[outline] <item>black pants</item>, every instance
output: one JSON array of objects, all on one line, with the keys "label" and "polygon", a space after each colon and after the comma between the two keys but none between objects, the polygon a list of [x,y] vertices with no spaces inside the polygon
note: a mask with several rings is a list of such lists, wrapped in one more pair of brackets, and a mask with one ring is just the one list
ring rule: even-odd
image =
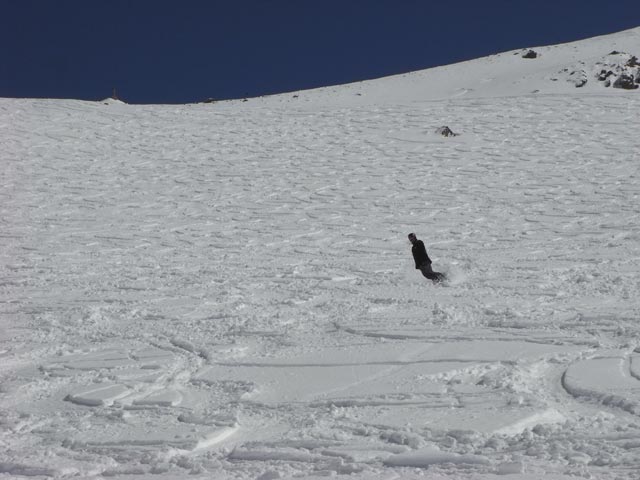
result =
[{"label": "black pants", "polygon": [[430,263],[425,263],[421,265],[420,264],[419,268],[423,275],[427,278],[433,281],[434,283],[444,281],[445,277],[443,273],[433,271]]}]

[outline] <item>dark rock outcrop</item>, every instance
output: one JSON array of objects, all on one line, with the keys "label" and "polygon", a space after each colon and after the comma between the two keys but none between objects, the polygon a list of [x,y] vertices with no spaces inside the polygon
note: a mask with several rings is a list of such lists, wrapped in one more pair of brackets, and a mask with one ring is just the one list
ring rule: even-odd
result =
[{"label": "dark rock outcrop", "polygon": [[576,88],[580,88],[587,84],[588,80],[587,73],[583,70],[573,70],[568,76],[567,81],[574,84]]},{"label": "dark rock outcrop", "polygon": [[453,137],[458,136],[458,134],[453,132],[448,126],[442,126],[437,129],[436,132],[437,133],[445,137]]},{"label": "dark rock outcrop", "polygon": [[640,87],[634,81],[633,76],[626,74],[621,74],[613,83],[613,87],[616,88],[626,89],[629,90],[637,89]]},{"label": "dark rock outcrop", "polygon": [[598,81],[603,81],[607,80],[609,76],[614,75],[613,71],[609,70],[601,70],[597,77]]},{"label": "dark rock outcrop", "polygon": [[595,76],[598,81],[603,82],[604,87],[611,87],[630,90],[638,89],[638,85],[640,82],[640,64],[637,57],[626,52],[612,51],[599,62],[595,63],[598,69]]}]

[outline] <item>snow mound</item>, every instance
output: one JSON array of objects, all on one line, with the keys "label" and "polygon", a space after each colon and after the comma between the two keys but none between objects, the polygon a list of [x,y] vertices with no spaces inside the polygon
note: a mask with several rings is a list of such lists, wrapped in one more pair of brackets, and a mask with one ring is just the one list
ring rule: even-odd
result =
[{"label": "snow mound", "polygon": [[435,447],[430,447],[421,450],[395,455],[385,460],[384,464],[388,466],[401,467],[410,467],[425,468],[433,465],[442,464],[482,465],[488,465],[491,463],[487,457],[469,454],[459,454],[444,452]]},{"label": "snow mound", "polygon": [[636,415],[640,415],[640,379],[638,365],[640,361],[640,355],[628,356],[620,354],[615,356],[594,358],[577,362],[569,367],[563,375],[563,385],[569,393],[579,398],[595,401],[607,406],[622,409]]}]

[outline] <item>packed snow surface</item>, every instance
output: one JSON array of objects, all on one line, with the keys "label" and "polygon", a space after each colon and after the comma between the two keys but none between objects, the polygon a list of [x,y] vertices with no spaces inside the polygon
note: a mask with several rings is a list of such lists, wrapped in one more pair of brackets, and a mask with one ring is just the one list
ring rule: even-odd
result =
[{"label": "packed snow surface", "polygon": [[[0,478],[275,479],[341,476],[357,479],[639,479],[640,468],[640,98],[637,91],[606,87],[595,76],[610,51],[640,54],[640,29],[576,43],[537,49],[538,59],[524,59],[519,50],[462,64],[375,81],[266,98],[203,105],[133,106],[114,101],[0,100],[0,220]],[[449,281],[435,286],[414,269],[407,233],[423,238],[435,269],[446,273]],[[588,83],[577,88],[570,70],[581,64]],[[444,124],[460,135],[446,138],[434,132]]]}]

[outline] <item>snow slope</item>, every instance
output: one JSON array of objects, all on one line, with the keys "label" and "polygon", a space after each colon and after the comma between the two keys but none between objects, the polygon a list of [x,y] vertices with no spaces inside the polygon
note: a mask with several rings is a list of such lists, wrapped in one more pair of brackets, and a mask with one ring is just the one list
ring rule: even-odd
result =
[{"label": "snow slope", "polygon": [[[631,58],[611,51],[640,54],[640,28],[571,44],[537,49],[537,59],[523,59],[520,50],[457,65],[351,85],[213,105],[133,106],[115,102],[0,99],[1,185],[0,350],[0,478],[273,479],[345,475],[357,479],[638,479],[640,468],[640,186],[640,91],[609,88],[595,78],[602,63],[622,68]],[[424,239],[435,266],[451,278],[445,285],[431,285],[414,268],[406,235],[412,230]],[[588,82],[578,89],[569,77],[574,63],[588,71]],[[446,123],[460,136],[444,138],[434,131]]]},{"label": "snow slope", "polygon": [[[637,81],[640,70],[638,63],[640,56],[640,29],[636,28],[615,34],[559,45],[518,49],[476,60],[375,80],[256,99],[270,105],[277,99],[300,106],[308,103],[314,106],[318,104],[340,106],[395,104],[408,102],[413,104],[424,101],[537,95],[548,94],[622,94],[619,89],[604,86],[608,83],[612,85],[621,74],[632,75]],[[537,53],[536,59],[522,58],[530,49]],[[597,79],[604,70],[605,80]]]}]

